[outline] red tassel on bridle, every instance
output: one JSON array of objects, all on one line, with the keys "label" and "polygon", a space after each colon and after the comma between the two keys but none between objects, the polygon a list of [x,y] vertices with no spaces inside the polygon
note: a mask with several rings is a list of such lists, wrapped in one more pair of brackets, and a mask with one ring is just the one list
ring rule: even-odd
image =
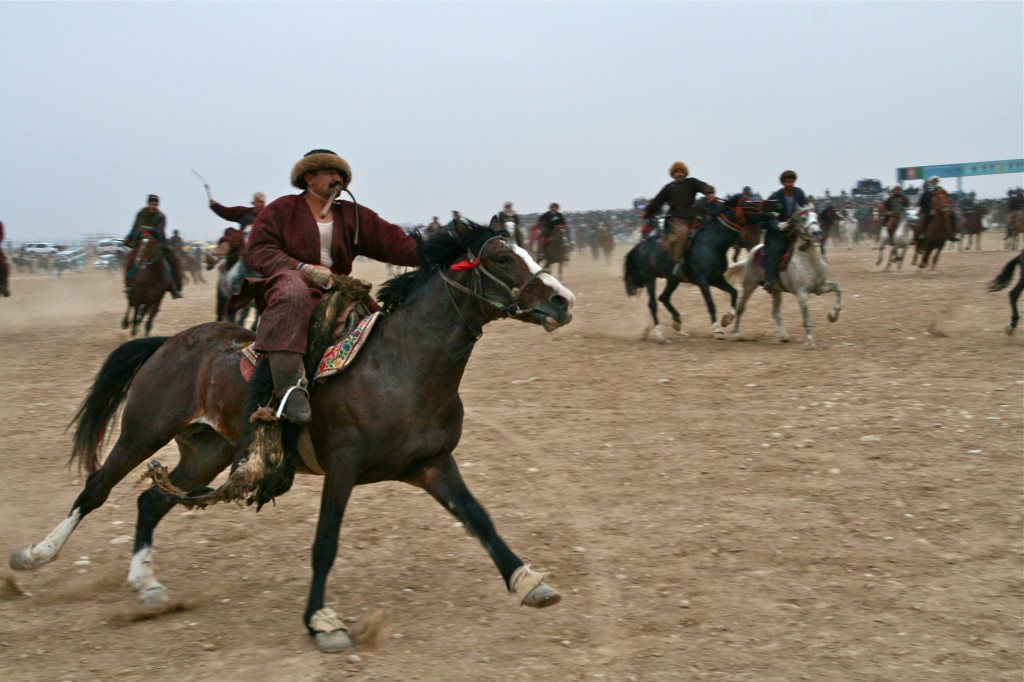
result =
[{"label": "red tassel on bridle", "polygon": [[472,269],[480,264],[480,259],[475,257],[472,261],[468,260],[464,260],[457,262],[450,266],[450,271],[454,272],[458,272]]}]

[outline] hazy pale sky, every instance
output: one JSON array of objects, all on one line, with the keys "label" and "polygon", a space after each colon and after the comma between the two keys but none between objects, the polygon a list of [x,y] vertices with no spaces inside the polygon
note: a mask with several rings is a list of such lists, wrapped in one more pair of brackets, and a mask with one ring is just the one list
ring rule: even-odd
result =
[{"label": "hazy pale sky", "polygon": [[[695,176],[731,193],[748,183],[762,193],[777,188],[779,172],[792,167],[810,194],[850,189],[859,177],[894,183],[896,167],[1019,158],[1024,156],[1023,2],[629,2],[0,2],[0,214],[9,240],[73,241],[88,233],[125,234],[148,193],[158,193],[170,227],[191,239],[214,239],[228,224],[210,212],[196,170],[210,182],[214,198],[227,205],[248,204],[255,189],[272,199],[291,192],[289,170],[307,150],[330,148],[351,163],[355,198],[392,222],[410,224],[448,218],[452,209],[483,222],[510,199],[520,212],[539,212],[556,200],[566,211],[627,207],[635,197],[651,196],[667,181],[669,164],[682,159]],[[963,187],[994,198],[1024,180],[1019,174],[966,178]]]}]

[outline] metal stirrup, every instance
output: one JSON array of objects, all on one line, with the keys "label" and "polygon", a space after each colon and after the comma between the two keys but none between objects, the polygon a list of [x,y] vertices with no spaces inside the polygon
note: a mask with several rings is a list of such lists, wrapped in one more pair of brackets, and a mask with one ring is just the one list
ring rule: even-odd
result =
[{"label": "metal stirrup", "polygon": [[279,419],[282,415],[289,397],[293,391],[298,390],[306,394],[307,399],[308,401],[309,395],[307,388],[300,383],[291,387],[289,387],[280,401],[279,406],[275,414],[275,418]]}]

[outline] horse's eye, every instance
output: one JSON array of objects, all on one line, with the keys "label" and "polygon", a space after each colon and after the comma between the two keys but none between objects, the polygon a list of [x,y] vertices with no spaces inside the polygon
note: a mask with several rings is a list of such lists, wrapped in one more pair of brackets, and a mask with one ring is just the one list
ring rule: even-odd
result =
[{"label": "horse's eye", "polygon": [[505,265],[510,264],[513,260],[510,256],[506,255],[498,256],[496,260],[498,264]]}]

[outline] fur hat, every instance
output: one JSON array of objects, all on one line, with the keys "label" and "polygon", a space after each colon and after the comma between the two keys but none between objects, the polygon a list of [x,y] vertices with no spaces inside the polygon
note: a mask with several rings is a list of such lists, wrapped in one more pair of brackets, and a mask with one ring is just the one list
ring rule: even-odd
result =
[{"label": "fur hat", "polygon": [[682,170],[687,177],[689,174],[689,170],[685,163],[678,161],[670,165],[669,172],[670,176],[674,176],[675,172]]},{"label": "fur hat", "polygon": [[252,201],[254,203],[257,201],[265,201],[265,193],[257,191],[253,194]]},{"label": "fur hat", "polygon": [[316,149],[305,154],[294,166],[291,173],[291,184],[298,189],[306,190],[306,184],[302,176],[307,173],[332,169],[339,172],[346,187],[352,182],[352,172],[348,163],[332,151],[324,149]]},{"label": "fur hat", "polygon": [[159,198],[157,195],[153,194],[149,194],[147,198],[147,203],[159,203]]},{"label": "fur hat", "polygon": [[792,178],[795,182],[797,179],[797,175],[795,171],[790,170],[786,170],[781,174],[779,180],[781,184],[788,178]]}]

